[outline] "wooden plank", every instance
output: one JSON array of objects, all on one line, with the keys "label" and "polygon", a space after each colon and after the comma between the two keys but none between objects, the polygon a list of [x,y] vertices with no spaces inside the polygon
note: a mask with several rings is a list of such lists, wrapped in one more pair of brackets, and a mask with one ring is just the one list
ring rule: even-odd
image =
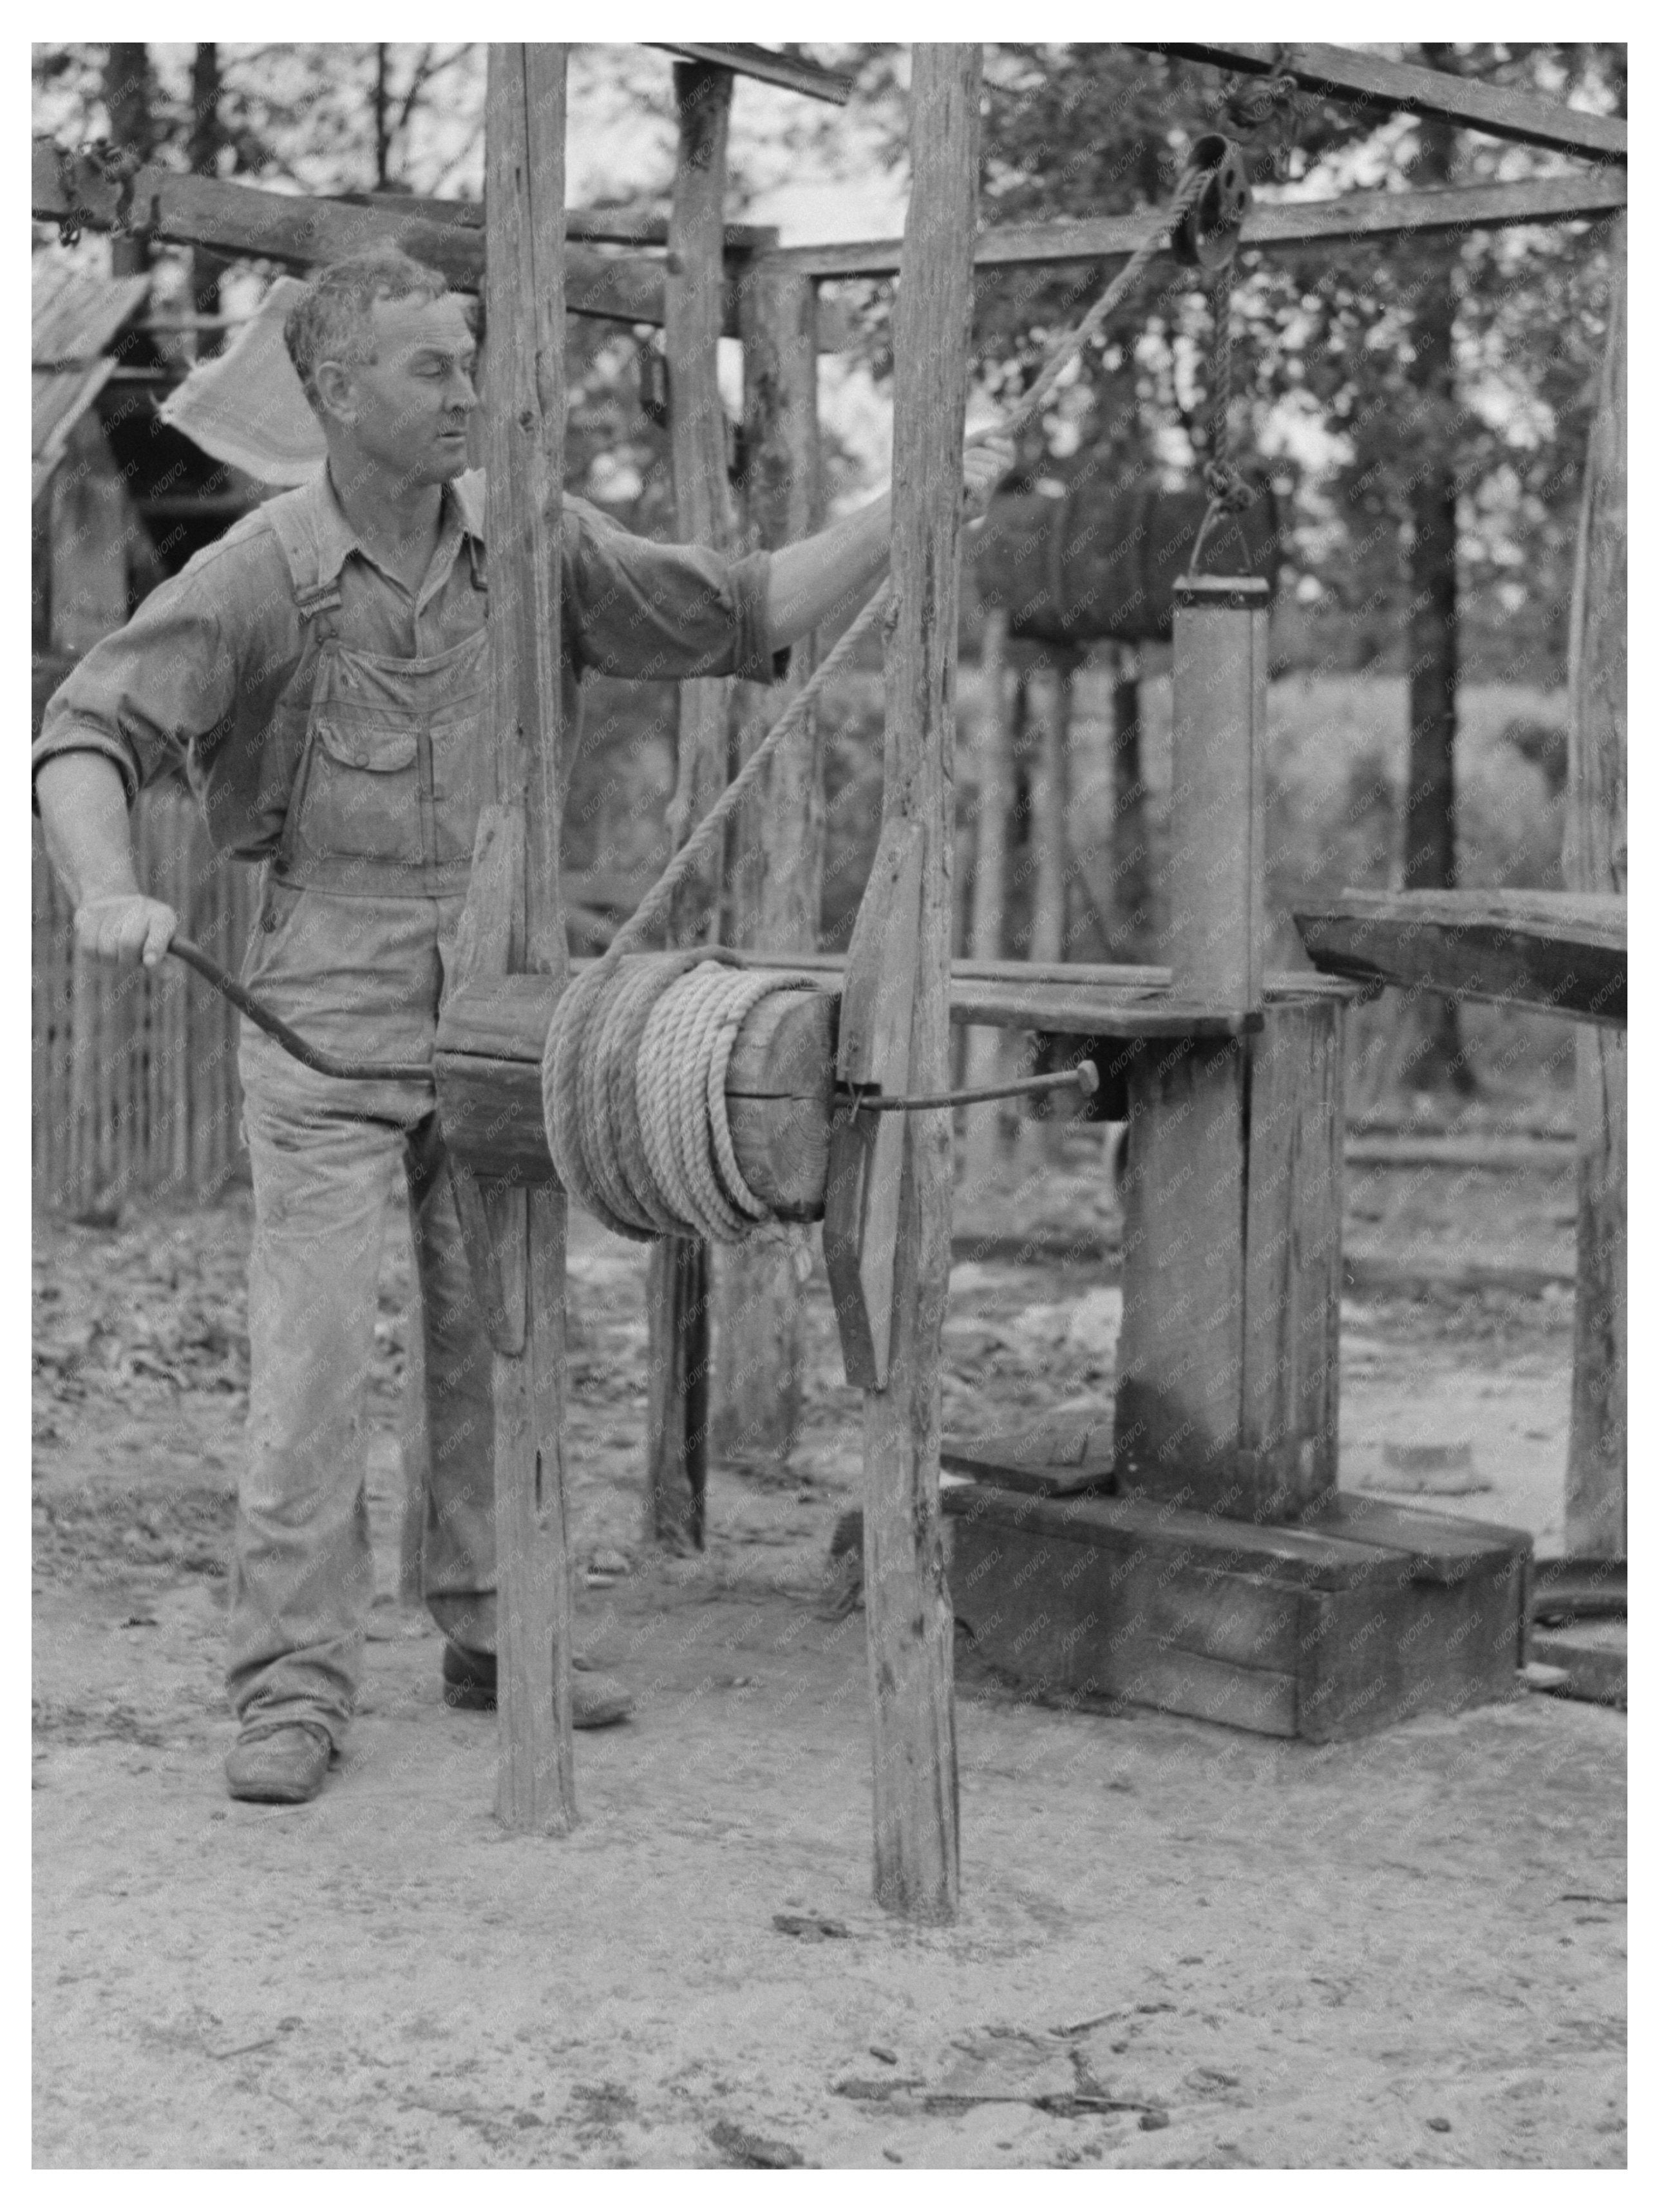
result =
[{"label": "wooden plank", "polygon": [[[963,440],[967,395],[982,56],[980,46],[919,43],[911,47],[910,134],[911,189],[894,327],[893,620],[886,660],[884,824],[919,824],[926,839],[908,1071],[924,1091],[948,1084],[956,664],[960,579]],[[953,1616],[945,1577],[939,1503],[941,1334],[948,1285],[952,1156],[949,1114],[894,1115],[905,1125],[889,1387],[865,1394],[864,1498],[866,1615],[872,1696],[876,1900],[888,1910],[919,1923],[953,1918],[959,1883],[958,1808],[951,1672]]]},{"label": "wooden plank", "polygon": [[1190,1559],[1169,1559],[1154,1549],[1118,1553],[959,1512],[954,1492],[947,1494],[951,1539],[950,1583],[953,1608],[973,1639],[975,1655],[1031,1691],[1054,1699],[1110,1699],[1142,1704],[1277,1735],[1296,1733],[1297,1650],[1305,1590],[1267,1574],[1219,1571]]},{"label": "wooden plank", "polygon": [[[526,851],[523,915],[514,932],[516,959],[562,983],[568,973],[560,884],[560,544],[564,416],[562,226],[566,50],[562,45],[492,45],[489,47],[486,155],[488,236],[485,301],[492,359],[484,410],[489,540],[495,551],[489,607],[489,668],[498,799],[524,816]],[[522,1212],[522,1233],[501,1253],[503,1269],[523,1284],[526,1345],[521,1357],[495,1356],[494,1391],[498,1600],[499,1757],[496,1816],[513,1832],[564,1834],[576,1820],[570,1701],[571,1590],[562,1459],[565,1201],[562,1190],[540,1188],[513,1201]]]},{"label": "wooden plank", "polygon": [[1310,956],[1323,971],[1357,980],[1534,1008],[1621,1029],[1626,1008],[1626,923],[1623,895],[1463,890],[1381,893],[1345,892],[1340,898],[1300,904],[1294,917]]},{"label": "wooden plank", "polygon": [[1094,1494],[1073,1498],[1042,1498],[975,1484],[946,1492],[945,1510],[952,1519],[969,1518],[1014,1530],[1025,1530],[1123,1556],[1150,1552],[1168,1569],[1190,1565],[1217,1571],[1250,1573],[1317,1590],[1364,1589],[1388,1571],[1386,1560],[1377,1549],[1322,1529],[1249,1522],[1142,1497]]},{"label": "wooden plank", "polygon": [[[823,521],[817,391],[817,318],[815,287],[795,271],[744,280],[739,291],[744,353],[743,529],[746,546],[774,550],[811,533]],[[713,1449],[725,1461],[776,1468],[787,1462],[797,1441],[800,1419],[804,1322],[795,1249],[784,1239],[761,1237],[713,1253]],[[817,945],[825,832],[821,721],[814,712],[771,761],[753,797],[735,818],[728,848],[727,900],[732,942],[785,953]],[[732,716],[739,763],[745,763],[769,724],[806,682],[817,661],[815,636],[797,642],[781,687],[733,686]],[[821,1194],[820,1160],[827,1170],[827,1121],[821,1152],[812,1116],[795,1116],[805,1148],[793,1180]],[[791,1180],[787,1140],[773,1145],[778,1117],[769,1117],[768,1158]],[[799,1200],[781,1188],[775,1173],[767,1194],[799,1218]]]},{"label": "wooden plank", "polygon": [[1548,147],[1604,161],[1623,161],[1627,155],[1627,127],[1623,118],[1568,106],[1522,89],[1489,83],[1346,46],[1315,43],[1234,44],[1129,41],[1130,46],[1214,65],[1243,75],[1285,75],[1307,92],[1395,111],[1434,116],[1506,141]]},{"label": "wooden plank", "polygon": [[1120,1485],[1131,1495],[1235,1511],[1243,1375],[1245,1174],[1245,1060],[1243,1045],[1202,1043],[1159,1055],[1138,1055],[1128,1071],[1128,1142],[1123,1184],[1123,1318],[1118,1351],[1115,1406]]},{"label": "wooden plank", "polygon": [[[888,1382],[895,1319],[908,1116],[842,1113],[831,1127],[825,1201],[823,1249],[848,1382],[867,1390],[884,1389]],[[838,1081],[901,1097],[911,1087],[915,988],[922,941],[921,908],[927,834],[922,823],[896,810],[886,813],[872,873],[856,918],[842,1000],[836,1060]]]},{"label": "wooden plank", "polygon": [[[995,963],[1007,976],[985,981],[959,970],[951,978],[950,1016],[953,1023],[984,1022],[1077,1036],[1225,1038],[1241,1031],[1239,1017],[1174,1001],[1165,986],[1085,985],[1075,990],[1023,980],[1019,963]],[[437,1048],[441,1054],[472,1054],[538,1062],[552,1014],[552,987],[543,978],[512,975],[479,981],[456,990],[441,1014]],[[845,956],[738,954],[739,964],[776,972],[799,974],[838,1000]],[[1345,994],[1321,988],[1322,978],[1310,976],[1308,991],[1297,991],[1294,978],[1268,991],[1268,1004],[1337,1003]],[[571,964],[580,975],[590,963],[580,958]],[[1152,977],[1168,970],[1139,971]],[[624,960],[655,957],[629,954]]]},{"label": "wooden plank", "polygon": [[1346,1540],[1407,1555],[1411,1580],[1450,1585],[1463,1580],[1476,1567],[1497,1567],[1510,1560],[1529,1561],[1533,1540],[1527,1532],[1427,1510],[1416,1510],[1350,1492],[1338,1492],[1302,1526],[1329,1532]]},{"label": "wooden plank", "polygon": [[1259,580],[1202,576],[1184,580],[1176,591],[1168,939],[1174,992],[1178,997],[1246,1015],[1260,1008],[1263,991],[1266,781],[1266,709],[1269,587]]},{"label": "wooden plank", "polygon": [[1474,1572],[1447,1587],[1412,1579],[1408,1555],[1378,1553],[1393,1568],[1387,1579],[1365,1590],[1308,1594],[1297,1733],[1311,1742],[1346,1740],[1429,1712],[1454,1712],[1516,1698],[1524,1632],[1524,1575],[1510,1561]]},{"label": "wooden plank", "polygon": [[1249,1511],[1273,1521],[1298,1516],[1334,1492],[1337,1481],[1343,1191],[1342,1133],[1343,1028],[1340,1008],[1313,1000],[1299,1007],[1274,1007],[1249,1049],[1240,1428],[1241,1479],[1249,1486]]},{"label": "wooden plank", "polygon": [[[727,432],[716,374],[722,293],[722,236],[732,79],[729,71],[696,63],[677,63],[673,72],[678,136],[669,234],[672,270],[665,296],[671,449],[679,539],[729,550],[736,536],[728,486]],[[681,1547],[702,1545],[708,1448],[708,1395],[711,1345],[710,1263],[702,1242],[658,1239],[647,1259],[647,1362],[652,1378],[647,1423],[645,1524],[647,1539]],[[727,782],[731,684],[708,678],[679,685],[677,779],[670,811],[671,841],[677,848],[685,842]],[[670,946],[691,945],[720,934],[721,872],[719,862],[684,885],[671,908],[665,935]]]},{"label": "wooden plank", "polygon": [[[1604,218],[1624,209],[1627,198],[1625,176],[1618,168],[1601,168],[1590,173],[1417,191],[1357,191],[1330,199],[1269,200],[1257,193],[1241,231],[1241,248],[1273,254],[1346,242],[1384,242],[1407,233],[1443,233]],[[988,228],[975,242],[975,267],[1046,266],[1079,262],[1101,263],[1103,276],[1129,258],[1146,234],[1146,214]],[[817,279],[887,277],[897,270],[899,240],[884,240],[781,247],[757,258],[756,266],[793,268]]]},{"label": "wooden plank", "polygon": [[[438,270],[459,291],[477,293],[484,287],[484,232],[473,223],[455,221],[446,207],[413,212],[407,202],[388,209],[373,198],[364,204],[268,191],[244,185],[184,175],[151,165],[139,169],[127,194],[89,159],[36,139],[33,149],[32,210],[37,221],[58,221],[74,209],[88,228],[107,230],[124,223],[155,239],[211,246],[227,254],[270,260],[302,270],[380,245],[395,244]],[[569,312],[656,325],[664,322],[665,259],[659,255],[576,245],[567,249],[565,264]]]},{"label": "wooden plank", "polygon": [[651,42],[661,50],[836,105],[845,105],[851,94],[852,80],[844,75],[830,71],[803,56],[752,44],[722,45]]},{"label": "wooden plank", "polygon": [[[1570,622],[1570,709],[1564,880],[1576,893],[1619,896],[1621,914],[1627,880],[1627,278],[1625,225],[1621,220],[1612,244],[1613,286],[1607,341],[1586,464]],[[1624,1555],[1626,1543],[1627,1422],[1628,1096],[1626,1041],[1605,1028],[1580,1031],[1575,1039],[1579,1192],[1573,1377],[1566,1486],[1568,1550],[1593,1556]]]}]

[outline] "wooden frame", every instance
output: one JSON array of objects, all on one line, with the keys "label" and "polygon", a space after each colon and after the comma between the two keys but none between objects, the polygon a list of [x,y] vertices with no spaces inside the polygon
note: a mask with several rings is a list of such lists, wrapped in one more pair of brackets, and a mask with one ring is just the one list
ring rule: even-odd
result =
[{"label": "wooden frame", "polygon": [[1627,126],[1622,118],[1575,109],[1523,91],[1491,85],[1360,50],[1323,44],[1222,44],[1127,41],[1130,46],[1201,62],[1245,75],[1287,74],[1302,89],[1350,102],[1434,116],[1501,139],[1546,147],[1604,161],[1622,161],[1627,157]]}]

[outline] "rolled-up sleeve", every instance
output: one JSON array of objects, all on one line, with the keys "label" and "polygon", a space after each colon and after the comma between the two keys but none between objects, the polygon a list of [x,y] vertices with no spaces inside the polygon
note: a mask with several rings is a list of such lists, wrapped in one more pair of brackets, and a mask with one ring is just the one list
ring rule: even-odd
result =
[{"label": "rolled-up sleeve", "polygon": [[563,538],[564,599],[569,649],[574,667],[624,678],[683,680],[700,677],[731,676],[768,684],[787,672],[788,652],[773,650],[767,613],[770,556],[763,550],[734,560],[699,546],[665,544],[631,535],[582,501],[568,500]]},{"label": "rolled-up sleeve", "polygon": [[158,586],[123,629],[94,645],[48,701],[32,752],[32,776],[44,761],[71,751],[91,751],[109,758],[121,773],[130,806],[137,791],[172,769],[185,769],[194,748],[230,721],[237,700],[237,665],[216,611],[193,578],[186,574]]}]

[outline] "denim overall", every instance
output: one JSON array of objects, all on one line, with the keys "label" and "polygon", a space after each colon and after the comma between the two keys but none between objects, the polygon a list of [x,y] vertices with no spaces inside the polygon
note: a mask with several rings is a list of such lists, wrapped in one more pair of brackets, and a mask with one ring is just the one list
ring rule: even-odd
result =
[{"label": "denim overall", "polygon": [[[438,1626],[472,1650],[495,1649],[492,1364],[463,1254],[429,1081],[340,1081],[308,1072],[246,1023],[239,1048],[256,1212],[249,1280],[252,1388],[230,1601],[228,1692],[246,1729],[312,1718],[341,1743],[355,1701],[374,1581],[367,1496],[368,1401],[386,1202],[399,1172],[406,1185],[416,1258],[427,1433],[422,1589]],[[265,511],[284,550],[305,641],[301,662],[275,713],[267,757],[293,779],[287,812],[243,980],[307,1038],[359,1060],[429,1060],[466,887],[487,753],[483,628],[433,658],[399,659],[353,646],[337,579],[321,581],[309,487],[273,501]],[[483,586],[476,542],[467,540],[476,589]]]}]

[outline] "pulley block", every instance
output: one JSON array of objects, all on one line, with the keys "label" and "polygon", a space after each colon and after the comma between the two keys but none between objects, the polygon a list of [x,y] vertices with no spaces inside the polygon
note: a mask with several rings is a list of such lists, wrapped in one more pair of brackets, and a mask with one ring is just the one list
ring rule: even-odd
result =
[{"label": "pulley block", "polygon": [[1251,204],[1251,191],[1244,152],[1237,143],[1219,134],[1206,134],[1195,143],[1189,159],[1188,167],[1211,172],[1207,183],[1172,235],[1172,246],[1177,259],[1187,265],[1211,270],[1230,264],[1236,252],[1243,221]]}]

